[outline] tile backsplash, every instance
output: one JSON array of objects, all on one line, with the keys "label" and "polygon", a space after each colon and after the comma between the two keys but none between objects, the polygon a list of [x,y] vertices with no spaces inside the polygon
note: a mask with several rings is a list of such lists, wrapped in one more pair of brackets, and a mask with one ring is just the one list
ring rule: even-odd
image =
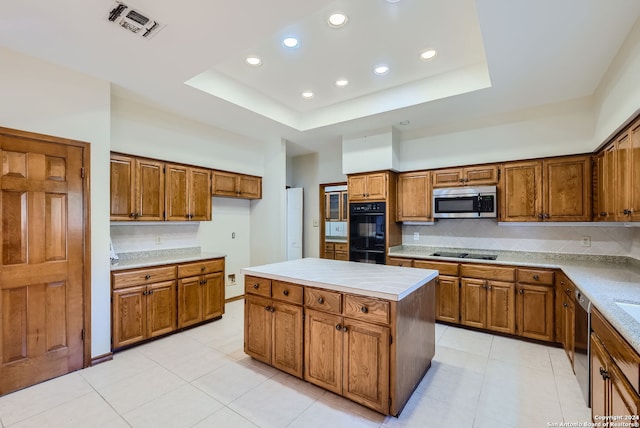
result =
[{"label": "tile backsplash", "polygon": [[199,247],[200,243],[198,239],[199,222],[184,224],[170,224],[164,223],[156,224],[136,224],[130,223],[121,225],[112,223],[110,228],[111,240],[116,253],[124,253],[144,251],[150,251],[182,248]]},{"label": "tile backsplash", "polygon": [[[566,225],[542,225],[538,223],[530,225],[499,225],[495,220],[485,219],[444,219],[431,226],[421,225],[403,225],[403,245],[416,245],[478,249],[542,252],[623,256],[630,255],[640,259],[640,229],[625,227],[619,224],[614,226]],[[590,246],[583,246],[583,237],[589,238]]]}]

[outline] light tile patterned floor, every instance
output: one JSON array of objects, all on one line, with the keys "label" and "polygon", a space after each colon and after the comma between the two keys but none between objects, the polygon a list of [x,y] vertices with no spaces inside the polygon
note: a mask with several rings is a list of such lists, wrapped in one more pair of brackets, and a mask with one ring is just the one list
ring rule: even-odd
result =
[{"label": "light tile patterned floor", "polygon": [[386,417],[253,360],[243,353],[243,300],[227,304],[225,316],[221,320],[116,354],[113,361],[82,370],[0,398],[0,427],[172,427],[278,427],[307,428],[320,427],[343,428],[372,427],[541,428],[560,422],[590,422],[590,416],[563,350],[473,331],[437,325],[437,348],[432,367],[398,418]]}]

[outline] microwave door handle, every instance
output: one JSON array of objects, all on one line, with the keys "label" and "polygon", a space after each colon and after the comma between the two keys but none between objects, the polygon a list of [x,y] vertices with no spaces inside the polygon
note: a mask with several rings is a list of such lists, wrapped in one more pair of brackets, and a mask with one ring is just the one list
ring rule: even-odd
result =
[{"label": "microwave door handle", "polygon": [[481,200],[482,202],[482,198],[481,194],[478,194],[477,199],[477,204],[476,206],[478,218],[482,216],[482,205]]}]

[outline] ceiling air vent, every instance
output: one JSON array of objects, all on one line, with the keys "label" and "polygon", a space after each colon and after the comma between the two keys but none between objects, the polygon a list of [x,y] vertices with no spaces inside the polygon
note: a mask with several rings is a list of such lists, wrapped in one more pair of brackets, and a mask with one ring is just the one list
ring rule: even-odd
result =
[{"label": "ceiling air vent", "polygon": [[164,25],[155,20],[148,15],[133,7],[117,1],[108,16],[108,20],[117,24],[121,27],[145,38],[150,38],[156,34]]}]

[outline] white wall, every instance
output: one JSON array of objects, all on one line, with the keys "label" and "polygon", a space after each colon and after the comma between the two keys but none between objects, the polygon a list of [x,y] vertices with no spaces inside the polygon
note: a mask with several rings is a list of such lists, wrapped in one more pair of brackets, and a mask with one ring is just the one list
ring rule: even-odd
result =
[{"label": "white wall", "polygon": [[92,357],[110,352],[110,335],[109,230],[109,200],[104,196],[109,194],[109,161],[110,87],[109,83],[0,47],[0,97],[3,101],[0,105],[0,126],[90,142],[91,162],[90,169],[91,191],[91,291]]},{"label": "white wall", "polygon": [[635,228],[632,235],[632,239],[633,239],[631,247],[629,254],[629,256],[637,259],[640,260],[640,228]]}]

